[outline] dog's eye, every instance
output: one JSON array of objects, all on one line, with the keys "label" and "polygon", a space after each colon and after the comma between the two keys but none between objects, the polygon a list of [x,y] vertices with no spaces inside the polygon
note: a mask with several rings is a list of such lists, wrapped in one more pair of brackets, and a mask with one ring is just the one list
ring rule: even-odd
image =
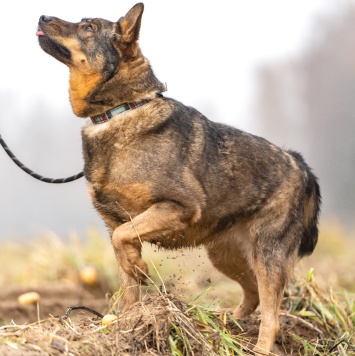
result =
[{"label": "dog's eye", "polygon": [[90,24],[88,25],[86,25],[84,29],[86,30],[84,31],[93,32],[93,30],[94,30],[92,25]]}]

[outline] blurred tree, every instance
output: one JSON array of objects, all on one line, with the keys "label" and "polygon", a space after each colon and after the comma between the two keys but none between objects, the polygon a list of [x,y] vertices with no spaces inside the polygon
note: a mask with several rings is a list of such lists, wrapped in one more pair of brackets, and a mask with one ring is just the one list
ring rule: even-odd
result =
[{"label": "blurred tree", "polygon": [[265,66],[259,72],[259,87],[256,105],[256,116],[261,125],[262,134],[271,141],[302,151],[320,179],[324,204],[323,205],[324,216],[335,215],[346,224],[354,224],[355,212],[355,7],[352,2],[341,2],[336,13],[318,19],[316,31],[300,57],[281,63]]}]

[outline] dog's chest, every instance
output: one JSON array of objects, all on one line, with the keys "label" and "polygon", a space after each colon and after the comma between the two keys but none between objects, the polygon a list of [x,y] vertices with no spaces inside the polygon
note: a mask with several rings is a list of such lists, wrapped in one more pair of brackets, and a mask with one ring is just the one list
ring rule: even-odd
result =
[{"label": "dog's chest", "polygon": [[150,187],[145,181],[144,176],[139,167],[142,155],[138,146],[134,144],[126,145],[119,144],[123,141],[113,133],[107,137],[89,137],[83,133],[83,152],[85,165],[84,172],[88,182],[88,189],[95,207],[106,222],[110,221],[109,225],[125,222],[147,209],[152,203],[152,196]]},{"label": "dog's chest", "polygon": [[137,156],[140,156],[139,147],[135,141],[138,140],[139,134],[136,139],[132,136],[128,141],[124,132],[112,126],[110,122],[100,130],[98,132],[95,127],[84,128],[82,134],[82,141],[84,164],[84,172],[86,178],[91,184],[105,186],[111,182],[120,185],[129,184],[132,180],[131,173],[137,160]]},{"label": "dog's chest", "polygon": [[96,184],[90,184],[89,182],[88,189],[94,206],[100,214],[107,224],[117,226],[117,225],[127,221],[145,211],[152,203],[152,198],[149,187],[143,183],[136,183],[124,185],[108,184],[104,185]]}]

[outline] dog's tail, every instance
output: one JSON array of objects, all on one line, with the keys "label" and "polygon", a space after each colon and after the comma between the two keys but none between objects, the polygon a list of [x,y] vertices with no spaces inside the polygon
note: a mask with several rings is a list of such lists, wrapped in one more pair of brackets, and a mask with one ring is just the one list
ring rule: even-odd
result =
[{"label": "dog's tail", "polygon": [[320,209],[321,202],[321,198],[320,189],[317,178],[312,172],[309,166],[305,162],[301,154],[293,151],[288,151],[299,163],[304,169],[307,175],[306,181],[306,185],[304,201],[304,231],[299,249],[298,254],[301,257],[312,254],[314,250],[318,240],[318,221]]}]

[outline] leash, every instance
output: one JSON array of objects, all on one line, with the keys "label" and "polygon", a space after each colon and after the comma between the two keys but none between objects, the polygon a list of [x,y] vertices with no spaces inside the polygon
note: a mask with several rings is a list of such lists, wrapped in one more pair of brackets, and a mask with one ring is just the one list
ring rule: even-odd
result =
[{"label": "leash", "polygon": [[[27,167],[19,161],[9,148],[5,142],[2,138],[0,133],[0,143],[3,148],[8,155],[16,165],[29,175],[38,180],[48,183],[56,183],[56,184],[72,182],[84,176],[83,171],[75,175],[65,178],[59,178],[57,179],[44,177],[34,172]],[[95,124],[101,124],[106,122],[112,118],[113,116],[121,113],[127,110],[132,110],[145,104],[152,100],[150,99],[143,99],[137,102],[130,102],[122,104],[102,114],[91,117],[92,123]],[[162,93],[157,93],[156,96],[159,97],[163,97]]]},{"label": "leash", "polygon": [[65,178],[60,178],[56,179],[44,177],[40,175],[35,173],[19,161],[9,148],[5,142],[2,138],[0,133],[0,143],[2,147],[3,147],[5,151],[15,164],[25,172],[34,178],[41,181],[48,183],[54,183],[58,184],[62,183],[66,183],[74,181],[84,176],[83,172],[81,172],[75,175]]}]

